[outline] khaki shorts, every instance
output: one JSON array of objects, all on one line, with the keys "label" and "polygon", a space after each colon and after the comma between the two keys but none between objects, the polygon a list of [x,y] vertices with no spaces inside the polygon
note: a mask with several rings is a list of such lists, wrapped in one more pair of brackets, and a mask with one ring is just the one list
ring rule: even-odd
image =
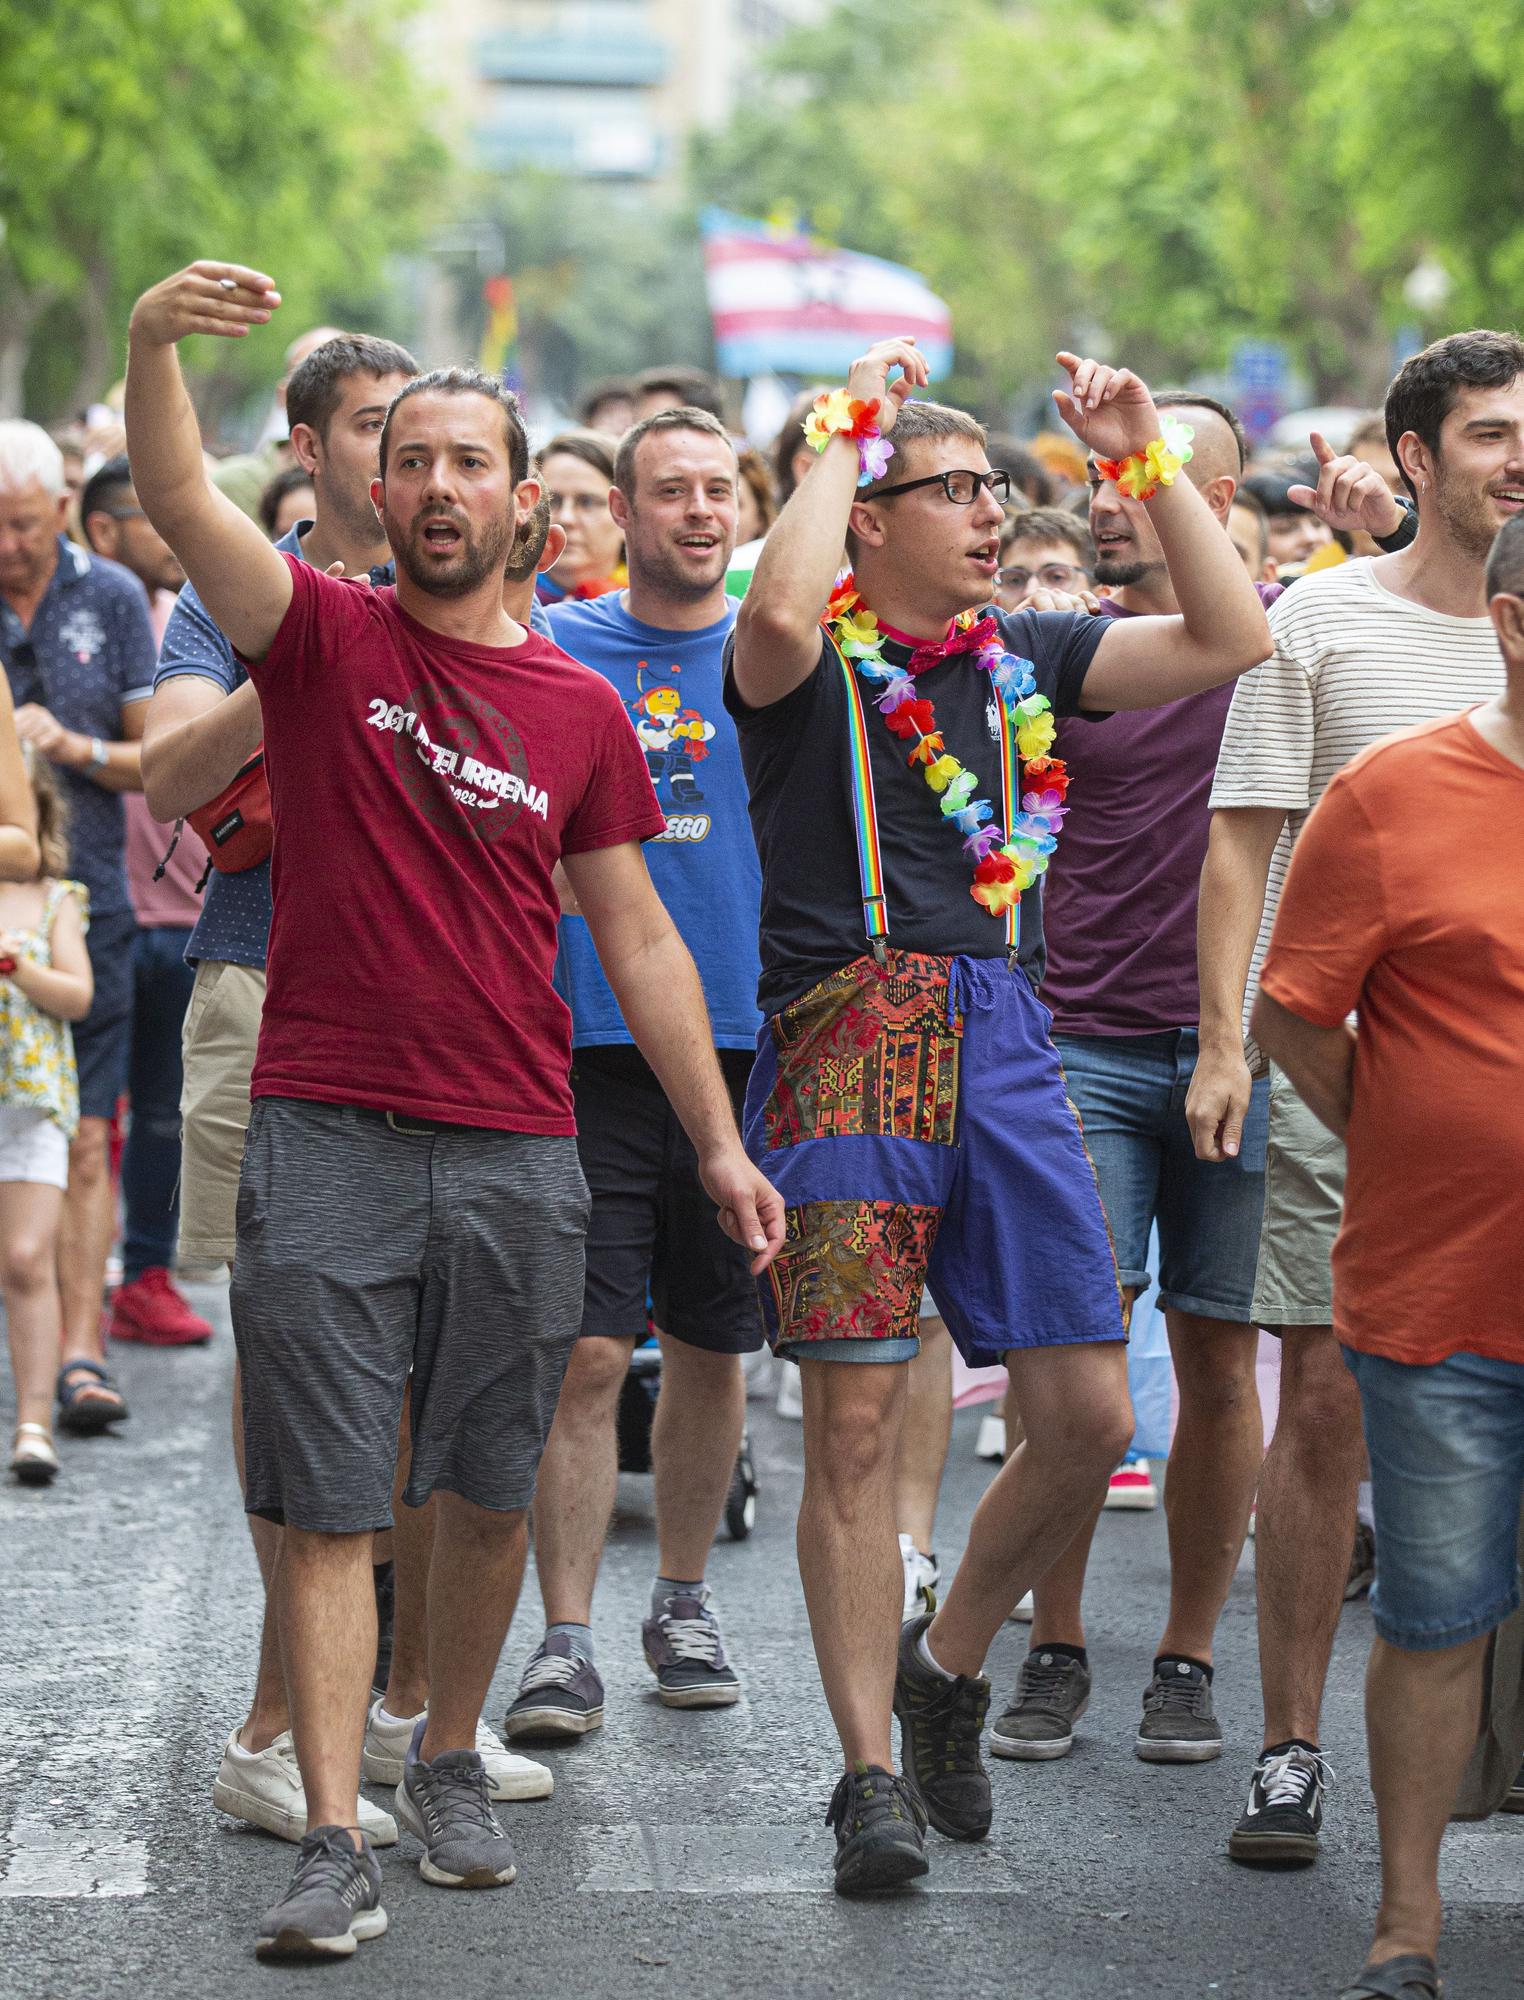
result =
[{"label": "khaki shorts", "polygon": [[199,963],[183,1030],[182,1155],[179,1256],[181,1263],[212,1264],[233,1260],[236,1236],[235,1213],[244,1140],[250,1114],[250,1085],[266,985],[264,969],[205,959]]},{"label": "khaki shorts", "polygon": [[1283,1073],[1271,1068],[1264,1212],[1254,1287],[1253,1322],[1272,1330],[1288,1326],[1331,1326],[1333,1321],[1331,1256],[1342,1213],[1345,1175],[1345,1147],[1297,1097]]}]

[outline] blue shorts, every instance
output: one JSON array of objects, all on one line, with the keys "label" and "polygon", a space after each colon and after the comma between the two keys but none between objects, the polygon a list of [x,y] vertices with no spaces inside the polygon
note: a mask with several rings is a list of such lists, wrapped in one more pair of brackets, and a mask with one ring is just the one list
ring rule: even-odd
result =
[{"label": "blue shorts", "polygon": [[1521,1505],[1524,1501],[1524,1365],[1462,1352],[1433,1365],[1406,1364],[1345,1348],[1345,1358],[1358,1383],[1370,1460],[1376,1543],[1376,1580],[1370,1598],[1376,1629],[1385,1641],[1406,1651],[1454,1647],[1489,1633],[1520,1605],[1518,1554]]},{"label": "blue shorts", "polygon": [[72,1028],[78,1076],[80,1117],[110,1119],[127,1088],[131,1049],[135,972],[135,954],[138,926],[131,908],[92,914],[86,938],[94,981],[93,1001],[88,1014]]},{"label": "blue shorts", "polygon": [[971,1365],[989,1365],[1013,1349],[1126,1339],[1121,1297],[1104,1212],[1043,1009],[1024,973],[998,961],[890,952],[885,967],[865,956],[830,976],[764,1026],[747,1096],[744,1136],[749,1154],[780,1192],[786,1207],[786,1244],[761,1281],[768,1336],[780,1353],[842,1359],[842,1342],[875,1359],[900,1360],[915,1352],[920,1297],[928,1278],[953,1339]]},{"label": "blue shorts", "polygon": [[1269,1078],[1254,1082],[1239,1155],[1232,1162],[1203,1162],[1194,1151],[1183,1108],[1197,1057],[1198,1031],[1184,1028],[1146,1035],[1115,1037],[1054,1035],[1070,1096],[1079,1114],[1110,1226],[1122,1285],[1142,1293],[1150,1283],[1147,1259],[1151,1227],[1157,1220],[1160,1242],[1159,1303],[1163,1309],[1249,1324],[1264,1202]]}]

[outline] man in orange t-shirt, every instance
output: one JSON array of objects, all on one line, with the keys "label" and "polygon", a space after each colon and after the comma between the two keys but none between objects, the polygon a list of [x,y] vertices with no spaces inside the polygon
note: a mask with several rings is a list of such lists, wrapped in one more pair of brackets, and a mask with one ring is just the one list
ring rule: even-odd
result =
[{"label": "man in orange t-shirt", "polygon": [[1349,1168],[1343,1222],[1334,1250],[1334,1324],[1360,1392],[1371,1462],[1378,1554],[1366,1720],[1382,1850],[1383,1892],[1372,1956],[1351,1994],[1427,1995],[1437,1990],[1433,1955],[1441,1926],[1438,1849],[1477,1730],[1487,1635],[1520,1604],[1517,1553],[1524,1467],[1524,516],[1501,529],[1486,566],[1486,589],[1508,676],[1504,694],[1459,716],[1384,739],[1334,778],[1296,846],[1254,1012],[1251,1032],[1321,1120],[1347,1141]]}]

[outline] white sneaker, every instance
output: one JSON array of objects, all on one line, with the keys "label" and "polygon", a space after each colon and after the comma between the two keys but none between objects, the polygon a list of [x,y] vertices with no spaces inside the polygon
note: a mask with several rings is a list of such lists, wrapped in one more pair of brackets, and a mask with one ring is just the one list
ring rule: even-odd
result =
[{"label": "white sneaker", "polygon": [[[497,1802],[524,1801],[551,1797],[555,1783],[550,1768],[508,1750],[483,1720],[478,1725],[475,1746],[484,1761],[490,1797]],[[401,1782],[406,1755],[418,1718],[382,1720],[382,1700],[378,1697],[368,1712],[361,1767],[368,1783],[395,1785]]]},{"label": "white sneaker", "polygon": [[975,1458],[984,1461],[1002,1461],[1006,1455],[1006,1429],[1003,1415],[986,1415],[981,1420],[975,1447]]},{"label": "white sneaker", "polygon": [[[254,1754],[239,1749],[237,1729],[229,1737],[213,1787],[213,1806],[229,1816],[255,1825],[283,1839],[299,1844],[307,1830],[307,1808],[302,1780],[290,1732],[283,1732],[264,1750]],[[358,1798],[356,1823],[375,1847],[395,1845],[399,1836],[393,1816],[362,1797]]]},{"label": "white sneaker", "polygon": [[781,1418],[794,1421],[803,1421],[803,1404],[801,1374],[799,1366],[785,1361],[780,1367],[776,1405],[776,1414]]},{"label": "white sneaker", "polygon": [[898,1538],[903,1571],[904,1587],[902,1622],[935,1610],[935,1589],[940,1580],[940,1570],[935,1558],[918,1551],[910,1535],[902,1534]]},{"label": "white sneaker", "polygon": [[1027,1591],[1017,1603],[1010,1615],[1010,1620],[1018,1622],[1030,1623],[1034,1620],[1035,1610],[1033,1592]]}]

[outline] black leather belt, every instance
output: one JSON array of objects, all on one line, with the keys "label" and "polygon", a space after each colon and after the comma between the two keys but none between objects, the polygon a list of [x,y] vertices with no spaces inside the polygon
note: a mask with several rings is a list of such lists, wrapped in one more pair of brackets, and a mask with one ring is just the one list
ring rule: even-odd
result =
[{"label": "black leather belt", "polygon": [[481,1133],[492,1128],[482,1126],[417,1117],[411,1114],[368,1107],[354,1107],[355,1115],[360,1119],[385,1125],[394,1132],[406,1136],[433,1136],[445,1134]]}]

